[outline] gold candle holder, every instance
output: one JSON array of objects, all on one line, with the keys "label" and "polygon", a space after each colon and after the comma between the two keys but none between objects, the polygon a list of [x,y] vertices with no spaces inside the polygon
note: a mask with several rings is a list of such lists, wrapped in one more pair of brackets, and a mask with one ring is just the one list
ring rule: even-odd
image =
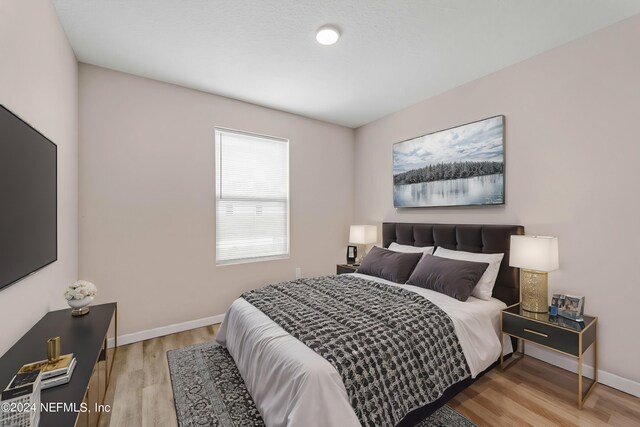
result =
[{"label": "gold candle holder", "polygon": [[60,358],[61,353],[60,342],[60,336],[50,338],[47,342],[47,358],[50,363],[56,363]]}]

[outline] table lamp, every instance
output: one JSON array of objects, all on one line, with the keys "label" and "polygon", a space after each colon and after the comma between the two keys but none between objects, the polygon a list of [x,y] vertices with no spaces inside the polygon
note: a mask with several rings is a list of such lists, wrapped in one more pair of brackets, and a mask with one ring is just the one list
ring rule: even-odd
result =
[{"label": "table lamp", "polygon": [[548,272],[559,269],[558,250],[558,241],[557,237],[539,236],[511,235],[509,266],[520,268],[521,308],[526,311],[540,313],[548,311]]},{"label": "table lamp", "polygon": [[366,255],[366,245],[373,244],[377,242],[377,226],[373,225],[351,225],[350,228],[349,243],[359,245],[365,245],[362,257],[355,262],[359,263],[362,258]]}]

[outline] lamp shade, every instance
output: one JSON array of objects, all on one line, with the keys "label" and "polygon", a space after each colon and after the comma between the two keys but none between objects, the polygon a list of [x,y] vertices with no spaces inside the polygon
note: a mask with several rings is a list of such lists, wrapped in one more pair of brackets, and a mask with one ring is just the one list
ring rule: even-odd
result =
[{"label": "lamp shade", "polygon": [[543,236],[534,236],[512,235],[510,246],[510,257],[509,266],[544,272],[556,270],[559,268],[558,241],[557,237]]},{"label": "lamp shade", "polygon": [[377,242],[377,226],[373,225],[351,225],[350,230],[349,243],[356,244],[372,244]]}]

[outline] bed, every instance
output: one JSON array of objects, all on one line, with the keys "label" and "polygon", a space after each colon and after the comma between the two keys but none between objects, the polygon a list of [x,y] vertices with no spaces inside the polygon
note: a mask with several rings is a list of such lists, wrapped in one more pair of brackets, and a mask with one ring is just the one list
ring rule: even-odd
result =
[{"label": "bed", "polygon": [[[316,298],[300,302],[302,296],[291,292],[291,287],[275,285],[277,292],[256,299],[260,291],[253,291],[234,301],[227,313],[216,338],[231,354],[267,426],[306,426],[415,425],[492,367],[500,355],[498,326],[500,309],[519,301],[518,271],[508,266],[510,235],[524,234],[523,226],[497,225],[383,223],[383,246],[388,248],[391,243],[421,247],[432,246],[460,251],[504,255],[490,301],[471,298],[463,302],[434,291],[359,274],[308,279],[298,291]],[[340,313],[358,309],[358,303],[347,297],[365,288],[373,295],[362,295],[363,312],[372,312],[382,324],[393,324],[395,336],[379,338],[373,352],[364,343],[378,326],[362,327],[350,318],[340,319]],[[423,307],[432,311],[437,328],[408,321]],[[417,369],[414,361],[406,360],[414,352],[425,365]],[[286,312],[287,301],[293,301],[297,309]],[[339,321],[325,322],[325,311]],[[511,343],[506,341],[506,351],[510,351]],[[359,311],[348,315],[357,319]]]}]

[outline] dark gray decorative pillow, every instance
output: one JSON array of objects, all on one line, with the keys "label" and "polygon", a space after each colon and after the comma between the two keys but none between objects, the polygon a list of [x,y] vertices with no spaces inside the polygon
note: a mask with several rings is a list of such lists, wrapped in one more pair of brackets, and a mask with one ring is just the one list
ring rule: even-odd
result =
[{"label": "dark gray decorative pillow", "polygon": [[380,248],[374,246],[366,256],[357,271],[359,273],[365,274],[381,278],[397,283],[405,283],[410,276],[416,265],[423,255],[423,253],[402,253]]},{"label": "dark gray decorative pillow", "polygon": [[407,282],[407,284],[413,285],[439,292],[462,301],[466,301],[471,294],[476,285],[489,265],[489,263],[484,263],[450,259],[429,255],[425,255],[423,259],[419,262]]}]

